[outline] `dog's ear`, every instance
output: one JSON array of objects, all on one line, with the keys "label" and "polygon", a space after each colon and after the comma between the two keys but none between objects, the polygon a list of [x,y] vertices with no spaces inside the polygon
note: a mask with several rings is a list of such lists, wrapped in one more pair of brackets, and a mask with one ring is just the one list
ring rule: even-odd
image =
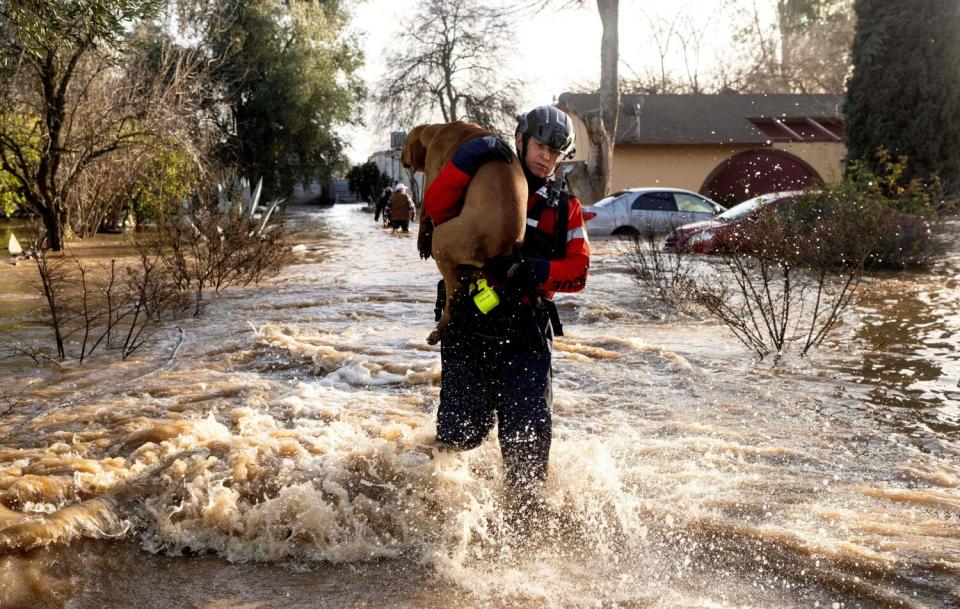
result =
[{"label": "dog's ear", "polygon": [[428,125],[420,125],[413,128],[405,138],[400,158],[401,164],[415,173],[425,169],[425,162],[428,143],[422,142],[422,134]]},{"label": "dog's ear", "polygon": [[425,148],[429,148],[432,144],[438,132],[446,126],[445,124],[430,124],[426,125],[423,125],[419,135],[420,141]]}]

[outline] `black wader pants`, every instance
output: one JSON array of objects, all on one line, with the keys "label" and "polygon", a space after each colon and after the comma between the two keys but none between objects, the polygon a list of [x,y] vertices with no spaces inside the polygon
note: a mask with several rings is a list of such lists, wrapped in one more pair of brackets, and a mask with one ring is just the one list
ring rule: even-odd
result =
[{"label": "black wader pants", "polygon": [[520,491],[533,489],[546,480],[551,438],[552,377],[551,368],[552,332],[548,313],[531,304],[518,303],[511,306],[503,302],[485,317],[469,301],[461,305],[443,334],[441,348],[442,367],[440,401],[437,419],[437,441],[462,450],[472,449],[483,441],[496,422],[508,487]]}]

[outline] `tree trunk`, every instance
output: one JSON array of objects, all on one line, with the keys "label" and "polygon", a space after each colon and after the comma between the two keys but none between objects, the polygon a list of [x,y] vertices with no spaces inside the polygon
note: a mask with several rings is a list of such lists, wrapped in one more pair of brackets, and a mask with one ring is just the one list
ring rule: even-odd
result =
[{"label": "tree trunk", "polygon": [[781,86],[792,89],[793,49],[793,37],[795,34],[795,20],[786,1],[787,0],[779,0],[778,5],[778,17],[780,33],[780,45],[781,49],[779,67],[779,75],[782,81]]},{"label": "tree trunk", "polygon": [[601,48],[601,72],[599,98],[600,104],[598,120],[592,125],[593,121],[587,121],[594,161],[588,169],[590,180],[590,193],[592,201],[597,201],[610,192],[614,145],[618,122],[620,101],[618,82],[618,63],[619,59],[618,24],[619,0],[596,0],[603,29]]},{"label": "tree trunk", "polygon": [[64,230],[67,221],[67,214],[65,209],[59,209],[55,206],[51,204],[46,203],[34,209],[40,213],[44,228],[46,233],[44,237],[46,242],[44,246],[42,242],[37,246],[59,252],[63,249],[65,237]]},{"label": "tree trunk", "polygon": [[611,191],[611,172],[613,164],[614,139],[617,128],[620,105],[618,82],[618,12],[619,0],[596,0],[603,27],[601,47],[601,74],[598,109],[581,115],[589,137],[586,166],[576,168],[568,177],[568,183],[582,203],[591,205],[605,196]]},{"label": "tree trunk", "polygon": [[82,47],[72,52],[62,72],[58,69],[59,63],[55,51],[48,51],[39,67],[39,77],[42,90],[44,107],[43,116],[45,142],[41,149],[36,178],[37,201],[47,234],[46,245],[53,251],[61,251],[71,231],[69,211],[64,202],[66,198],[66,188],[61,188],[61,166],[64,160],[63,130],[66,120],[66,98],[67,86],[86,48]]},{"label": "tree trunk", "polygon": [[325,172],[322,177],[320,203],[324,205],[331,205],[335,202],[334,195],[334,181],[332,172]]}]

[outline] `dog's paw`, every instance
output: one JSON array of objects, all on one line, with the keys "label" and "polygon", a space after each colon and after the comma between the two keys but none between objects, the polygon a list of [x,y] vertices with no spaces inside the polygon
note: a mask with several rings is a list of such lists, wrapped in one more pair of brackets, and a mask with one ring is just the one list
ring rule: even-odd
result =
[{"label": "dog's paw", "polygon": [[424,229],[418,236],[417,245],[420,257],[425,260],[431,257],[432,249],[432,223],[429,227]]}]

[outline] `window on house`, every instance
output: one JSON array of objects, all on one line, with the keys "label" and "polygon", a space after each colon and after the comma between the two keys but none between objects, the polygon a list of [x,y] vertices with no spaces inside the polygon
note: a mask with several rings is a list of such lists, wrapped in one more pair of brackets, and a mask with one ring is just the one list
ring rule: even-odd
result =
[{"label": "window on house", "polygon": [[838,142],[843,140],[843,127],[841,122],[836,118],[813,117],[762,117],[748,119],[762,132],[773,141],[788,141],[792,142],[809,141],[829,141]]}]

